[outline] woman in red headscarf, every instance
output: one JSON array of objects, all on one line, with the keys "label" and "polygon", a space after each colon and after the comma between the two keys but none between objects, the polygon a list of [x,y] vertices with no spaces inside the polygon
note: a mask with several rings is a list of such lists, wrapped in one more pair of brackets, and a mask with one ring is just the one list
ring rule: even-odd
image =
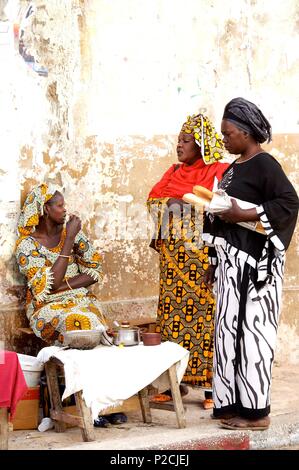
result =
[{"label": "woman in red headscarf", "polygon": [[[151,190],[148,199],[148,207],[154,219],[156,227],[155,234],[150,246],[159,252],[160,260],[160,288],[156,330],[161,333],[162,339],[175,342],[190,351],[189,363],[182,381],[186,384],[202,387],[205,391],[204,409],[211,408],[213,404],[211,396],[212,378],[213,338],[215,301],[212,292],[203,281],[203,276],[209,265],[208,254],[208,247],[204,247],[201,238],[203,213],[197,208],[182,201],[183,194],[192,193],[194,185],[200,185],[212,191],[215,178],[220,179],[228,165],[219,161],[223,158],[223,142],[207,117],[200,114],[189,117],[182,128],[178,138],[177,151],[179,164],[173,164]],[[169,392],[155,396],[153,401],[166,401],[169,397]]]}]

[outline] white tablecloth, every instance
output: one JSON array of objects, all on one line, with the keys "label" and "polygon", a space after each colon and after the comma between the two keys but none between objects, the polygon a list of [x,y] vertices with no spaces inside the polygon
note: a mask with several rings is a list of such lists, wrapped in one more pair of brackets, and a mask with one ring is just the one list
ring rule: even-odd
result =
[{"label": "white tablecloth", "polygon": [[44,364],[52,356],[57,358],[64,364],[66,388],[63,395],[63,399],[76,392],[82,390],[86,404],[90,407],[94,418],[102,411],[109,407],[117,406],[151,383],[161,392],[169,388],[169,383],[167,371],[171,365],[177,363],[177,377],[179,382],[181,381],[188,363],[189,353],[186,349],[172,342],[165,342],[157,346],[146,346],[142,345],[121,348],[116,346],[99,346],[91,350],[77,350],[73,349],[65,350],[55,346],[43,348],[38,354],[37,359]]}]

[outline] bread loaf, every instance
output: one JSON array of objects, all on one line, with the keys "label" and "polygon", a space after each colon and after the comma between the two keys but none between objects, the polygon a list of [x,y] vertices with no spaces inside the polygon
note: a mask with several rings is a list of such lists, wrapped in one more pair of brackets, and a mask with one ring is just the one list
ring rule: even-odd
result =
[{"label": "bread loaf", "polygon": [[183,196],[183,200],[186,202],[203,206],[209,205],[213,197],[213,192],[201,186],[197,185],[193,187],[193,193],[187,193]]},{"label": "bread loaf", "polygon": [[182,199],[186,202],[192,204],[194,204],[202,206],[206,205],[208,201],[201,198],[192,193],[187,193],[185,194],[184,194]]},{"label": "bread loaf", "polygon": [[[230,197],[226,194],[226,199],[221,195],[216,192],[215,194],[211,191],[201,186],[197,185],[192,188],[194,193],[187,193],[183,195],[183,200],[188,203],[195,205],[198,205],[204,208],[209,208],[209,211],[216,214],[222,211],[228,210],[230,206],[229,201]],[[248,229],[253,230],[261,234],[266,235],[266,233],[260,221],[256,222],[239,222],[238,224]],[[257,206],[254,204],[234,198],[238,204],[242,209],[248,209]],[[216,202],[213,208],[211,203],[213,196]],[[224,207],[226,203],[227,207]],[[228,199],[228,202],[225,200]]]},{"label": "bread loaf", "polygon": [[193,187],[193,193],[200,198],[203,199],[205,204],[209,204],[213,197],[213,192],[206,188],[199,185],[197,185]]}]

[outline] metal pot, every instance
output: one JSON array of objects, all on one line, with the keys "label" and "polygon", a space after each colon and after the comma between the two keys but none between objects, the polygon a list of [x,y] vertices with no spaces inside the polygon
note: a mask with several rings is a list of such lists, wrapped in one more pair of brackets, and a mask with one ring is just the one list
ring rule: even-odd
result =
[{"label": "metal pot", "polygon": [[114,337],[113,341],[115,345],[131,346],[138,345],[140,342],[140,331],[138,327],[124,327],[120,326],[114,330]]}]

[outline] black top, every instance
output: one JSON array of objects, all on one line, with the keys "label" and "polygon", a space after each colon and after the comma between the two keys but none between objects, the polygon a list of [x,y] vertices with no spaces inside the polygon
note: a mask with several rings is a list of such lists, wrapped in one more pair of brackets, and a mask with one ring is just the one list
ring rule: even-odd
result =
[{"label": "black top", "polygon": [[[262,223],[269,231],[269,237],[275,245],[273,236],[277,235],[285,250],[289,246],[296,224],[298,209],[298,195],[279,164],[269,153],[263,152],[242,163],[233,162],[224,173],[219,188],[226,191],[228,195],[258,205],[262,205],[265,213],[260,219],[266,219],[267,223]],[[226,242],[252,256],[256,261],[260,259],[267,237],[258,233],[242,227],[236,224],[230,224],[222,221],[216,216],[206,216],[203,233],[209,234],[215,237],[225,238]]]}]

